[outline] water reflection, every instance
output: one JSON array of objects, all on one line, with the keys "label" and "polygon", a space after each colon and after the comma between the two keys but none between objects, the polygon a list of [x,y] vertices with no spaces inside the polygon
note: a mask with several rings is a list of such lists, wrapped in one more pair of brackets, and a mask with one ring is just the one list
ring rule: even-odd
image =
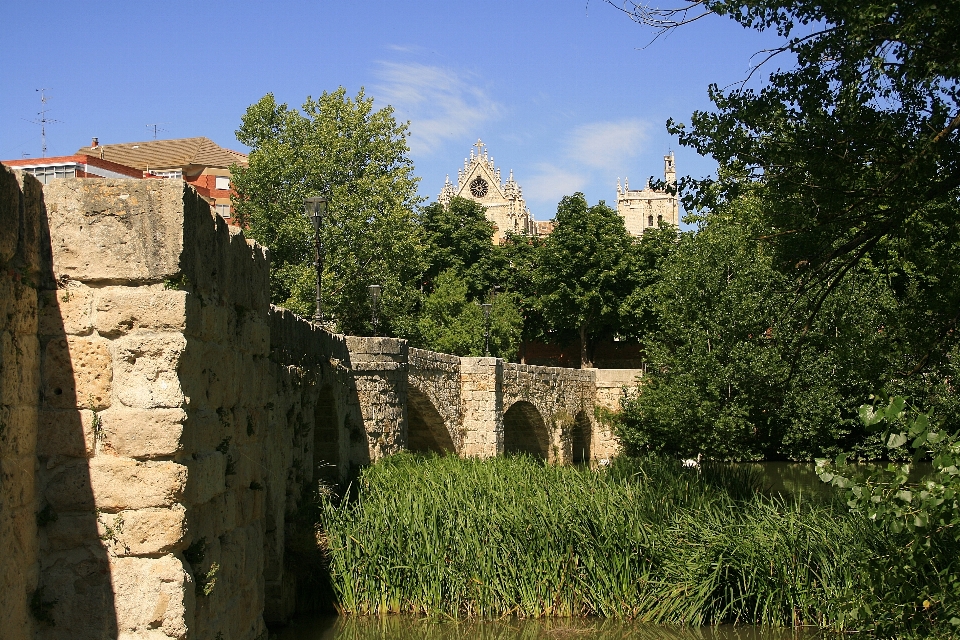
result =
[{"label": "water reflection", "polygon": [[825,637],[816,632],[727,626],[696,628],[665,627],[607,619],[588,619],[506,620],[486,622],[470,621],[442,621],[404,616],[382,617],[324,617],[299,620],[276,635],[281,640],[814,640]]}]

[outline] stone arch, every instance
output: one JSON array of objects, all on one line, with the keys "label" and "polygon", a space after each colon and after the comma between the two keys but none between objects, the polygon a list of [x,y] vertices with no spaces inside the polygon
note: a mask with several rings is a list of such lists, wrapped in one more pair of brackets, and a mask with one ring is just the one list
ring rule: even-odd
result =
[{"label": "stone arch", "polygon": [[328,385],[322,388],[318,394],[314,412],[314,434],[313,453],[314,479],[336,484],[339,479],[340,457],[340,428],[332,386]]},{"label": "stone arch", "polygon": [[513,403],[505,413],[503,418],[504,438],[504,454],[523,453],[547,460],[549,452],[549,433],[545,423],[539,411],[532,403],[523,400]]},{"label": "stone arch", "polygon": [[574,464],[587,463],[591,460],[592,426],[590,421],[585,411],[581,410],[576,416],[572,428],[571,438],[572,444],[572,456],[571,460]]},{"label": "stone arch", "polygon": [[427,395],[412,385],[407,389],[408,409],[408,449],[415,452],[456,453],[455,445],[441,415]]}]

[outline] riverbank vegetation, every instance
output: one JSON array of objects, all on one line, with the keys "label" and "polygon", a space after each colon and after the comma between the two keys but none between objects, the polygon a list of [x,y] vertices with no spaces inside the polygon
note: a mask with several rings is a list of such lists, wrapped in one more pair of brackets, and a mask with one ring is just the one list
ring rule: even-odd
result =
[{"label": "riverbank vegetation", "polygon": [[[524,457],[471,460],[401,454],[364,469],[348,499],[320,501],[320,520],[331,580],[342,614],[408,613],[444,617],[483,617],[603,616],[666,624],[696,625],[728,623],[857,630],[899,630],[939,627],[947,614],[942,603],[905,603],[888,600],[889,595],[870,588],[884,569],[869,559],[896,559],[899,540],[840,503],[808,496],[767,495],[759,477],[741,468],[705,465],[697,471],[665,458],[618,459],[612,466],[596,469],[547,465]],[[932,570],[918,566],[906,589],[923,593]]]}]

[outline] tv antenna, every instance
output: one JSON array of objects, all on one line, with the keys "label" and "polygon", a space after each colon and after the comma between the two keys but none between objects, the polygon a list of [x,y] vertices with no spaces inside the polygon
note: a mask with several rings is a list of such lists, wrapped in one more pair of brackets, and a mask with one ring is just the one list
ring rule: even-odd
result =
[{"label": "tv antenna", "polygon": [[167,130],[159,126],[163,124],[168,124],[165,122],[160,123],[146,124],[145,127],[152,130],[153,134],[153,139],[157,139],[157,133]]},{"label": "tv antenna", "polygon": [[41,93],[41,109],[38,113],[39,118],[35,120],[28,120],[28,122],[39,125],[41,128],[42,150],[42,157],[46,156],[47,149],[45,129],[47,124],[59,123],[61,121],[45,117],[50,108],[45,107],[49,99],[45,93],[50,88],[42,88],[35,90]]}]

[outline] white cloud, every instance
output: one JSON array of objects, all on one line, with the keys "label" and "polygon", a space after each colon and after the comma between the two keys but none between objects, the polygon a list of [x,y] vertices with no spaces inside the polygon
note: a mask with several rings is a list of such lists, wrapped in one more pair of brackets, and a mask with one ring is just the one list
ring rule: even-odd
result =
[{"label": "white cloud", "polygon": [[[524,178],[522,182],[523,193],[526,200],[556,205],[562,197],[582,190],[587,183],[587,177],[550,164],[538,164],[537,171],[533,176]],[[538,212],[537,219],[546,219],[553,216],[551,212],[548,216]]]},{"label": "white cloud", "polygon": [[490,98],[486,91],[470,82],[469,78],[445,68],[415,63],[381,62],[378,75],[382,83],[376,87],[376,96],[394,106],[400,118],[411,120],[411,135],[409,141],[412,154],[427,155],[439,149],[445,141],[471,135],[476,131],[478,124],[498,117],[502,111],[502,106]]},{"label": "white cloud", "polygon": [[622,168],[626,161],[640,153],[648,128],[647,122],[637,119],[629,119],[612,122],[598,122],[581,125],[572,132],[567,153],[573,159],[583,164],[596,168],[611,170]]}]

